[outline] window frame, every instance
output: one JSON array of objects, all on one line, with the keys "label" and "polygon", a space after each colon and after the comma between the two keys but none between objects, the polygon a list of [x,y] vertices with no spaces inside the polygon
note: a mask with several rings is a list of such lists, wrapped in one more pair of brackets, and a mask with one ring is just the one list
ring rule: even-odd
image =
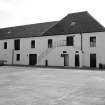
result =
[{"label": "window frame", "polygon": [[15,39],[14,42],[14,50],[20,50],[20,39]]},{"label": "window frame", "polygon": [[96,36],[91,36],[90,39],[90,47],[96,47]]},{"label": "window frame", "polygon": [[53,39],[48,39],[48,48],[52,48],[53,46]]},{"label": "window frame", "polygon": [[31,40],[31,48],[35,48],[35,40]]},{"label": "window frame", "polygon": [[[74,36],[67,36],[66,39],[66,46],[74,46]],[[70,39],[71,37],[72,39],[73,40]]]}]

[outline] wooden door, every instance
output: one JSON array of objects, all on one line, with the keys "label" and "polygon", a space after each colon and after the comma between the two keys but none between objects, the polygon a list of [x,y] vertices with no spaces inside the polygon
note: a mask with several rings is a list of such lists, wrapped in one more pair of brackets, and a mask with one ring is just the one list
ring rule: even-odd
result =
[{"label": "wooden door", "polygon": [[30,54],[29,57],[29,65],[36,65],[37,63],[37,54]]},{"label": "wooden door", "polygon": [[75,67],[79,67],[80,65],[79,58],[79,54],[75,54]]},{"label": "wooden door", "polygon": [[69,66],[69,55],[68,54],[64,54],[64,66]]},{"label": "wooden door", "polygon": [[96,54],[90,54],[90,67],[96,67]]}]

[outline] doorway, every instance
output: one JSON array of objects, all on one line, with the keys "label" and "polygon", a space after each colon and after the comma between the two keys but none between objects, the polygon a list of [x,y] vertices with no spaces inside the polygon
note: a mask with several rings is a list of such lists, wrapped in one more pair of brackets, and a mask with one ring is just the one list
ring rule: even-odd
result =
[{"label": "doorway", "polygon": [[69,54],[64,54],[64,66],[69,66]]},{"label": "doorway", "polygon": [[79,58],[79,54],[75,54],[75,67],[79,67],[80,65]]},{"label": "doorway", "polygon": [[96,54],[90,54],[90,67],[96,67]]},{"label": "doorway", "polygon": [[29,65],[36,65],[37,63],[37,54],[29,54]]}]

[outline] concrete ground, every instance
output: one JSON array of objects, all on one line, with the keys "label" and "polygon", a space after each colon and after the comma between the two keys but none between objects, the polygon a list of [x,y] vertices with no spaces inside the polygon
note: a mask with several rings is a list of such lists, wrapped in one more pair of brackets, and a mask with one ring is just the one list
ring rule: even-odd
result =
[{"label": "concrete ground", "polygon": [[0,105],[105,105],[105,72],[103,71],[95,71],[68,69],[55,69],[47,68],[49,69],[43,68],[42,68],[22,67],[0,66]]}]

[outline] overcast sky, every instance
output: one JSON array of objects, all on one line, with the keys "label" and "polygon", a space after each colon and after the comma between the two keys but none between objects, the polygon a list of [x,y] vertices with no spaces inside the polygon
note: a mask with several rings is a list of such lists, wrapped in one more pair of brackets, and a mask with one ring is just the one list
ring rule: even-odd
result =
[{"label": "overcast sky", "polygon": [[104,2],[105,0],[0,0],[0,27],[7,27],[20,25],[29,24],[44,22],[50,21],[54,21],[59,20],[65,16],[69,13],[77,12],[82,11],[88,11],[93,16],[102,24],[105,26],[105,2]]}]

